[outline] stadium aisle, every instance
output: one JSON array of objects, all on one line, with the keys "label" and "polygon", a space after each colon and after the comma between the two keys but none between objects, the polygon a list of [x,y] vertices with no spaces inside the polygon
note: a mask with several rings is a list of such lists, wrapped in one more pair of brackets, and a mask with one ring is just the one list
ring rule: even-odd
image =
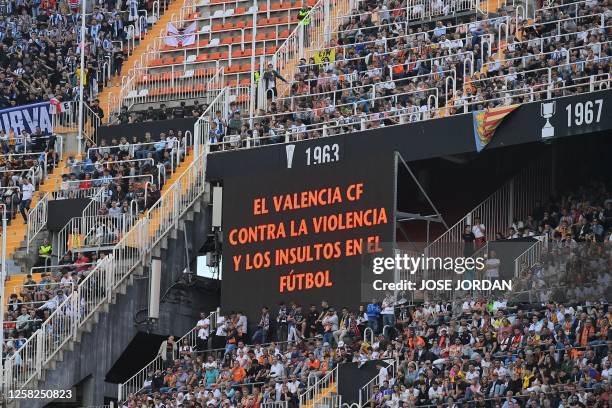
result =
[{"label": "stadium aisle", "polygon": [[110,111],[114,111],[116,101],[118,101],[121,88],[121,79],[123,75],[126,75],[127,71],[133,67],[135,62],[140,60],[141,55],[146,54],[147,47],[153,44],[157,37],[159,36],[160,30],[166,27],[167,23],[171,21],[172,15],[180,15],[180,10],[184,4],[182,0],[178,0],[170,3],[167,9],[160,18],[149,30],[144,38],[140,41],[131,54],[123,64],[121,72],[119,75],[112,78],[110,86],[105,87],[103,91],[98,94],[98,98],[107,119],[109,116],[109,112],[105,111],[109,109],[108,100],[110,93],[116,97],[111,100]]},{"label": "stadium aisle", "polygon": [[[7,238],[6,253],[7,259],[11,259],[15,252],[23,246],[27,237],[27,226],[20,214],[11,221],[11,222],[7,229]],[[63,158],[53,173],[49,175],[47,180],[42,184],[39,187],[33,196],[30,208],[33,209],[36,205],[41,197],[47,193],[56,191],[61,181],[61,175],[67,172],[66,163]]]}]

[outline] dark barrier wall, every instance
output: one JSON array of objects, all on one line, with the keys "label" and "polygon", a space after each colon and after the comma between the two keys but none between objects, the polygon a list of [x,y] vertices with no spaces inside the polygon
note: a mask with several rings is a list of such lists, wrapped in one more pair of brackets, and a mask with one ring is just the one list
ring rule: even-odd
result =
[{"label": "dark barrier wall", "polygon": [[175,133],[180,130],[184,133],[187,131],[193,133],[196,120],[195,118],[185,118],[181,119],[177,119],[129,124],[112,125],[108,126],[102,126],[97,129],[97,133],[98,143],[103,140],[110,144],[112,139],[120,140],[121,137],[126,137],[130,143],[133,136],[137,136],[139,141],[143,141],[146,132],[150,132],[153,140],[159,140],[159,135],[163,132],[167,133],[169,129],[173,129]]},{"label": "dark barrier wall", "polygon": [[500,261],[500,279],[508,280],[514,278],[515,274],[515,269],[514,260],[533,245],[538,240],[534,238],[518,238],[520,239],[506,240],[500,240],[489,242],[489,250],[495,252],[496,256]]},{"label": "dark barrier wall", "polygon": [[82,214],[84,208],[88,205],[91,200],[87,197],[82,199],[74,199],[50,200],[48,204],[48,214],[47,229],[50,231],[56,232],[60,230],[77,214]]},{"label": "dark barrier wall", "polygon": [[360,367],[358,363],[348,363],[339,365],[338,370],[338,392],[342,397],[342,403],[350,404],[359,402],[359,390],[379,373],[375,366],[378,364],[384,364],[385,366],[389,365],[381,360],[372,360],[374,361],[369,361]]},{"label": "dark barrier wall", "polygon": [[[399,152],[407,162],[452,155],[476,152],[473,114],[465,114],[446,118],[304,141],[296,143],[272,145],[257,148],[209,154],[206,177],[212,182],[221,181],[224,187],[223,202],[223,229],[224,233],[222,303],[224,311],[243,310],[252,318],[263,303],[270,306],[275,314],[278,301],[294,300],[303,306],[326,299],[334,299],[334,305],[348,305],[359,292],[357,280],[359,265],[346,263],[348,258],[334,259],[321,263],[299,262],[295,268],[274,265],[274,254],[277,249],[330,241],[347,239],[343,232],[328,234],[300,236],[280,239],[267,237],[259,242],[233,246],[228,243],[230,230],[242,226],[260,227],[268,231],[269,226],[284,222],[299,221],[302,209],[293,213],[255,215],[255,199],[266,197],[267,211],[272,208],[272,196],[282,193],[297,193],[329,186],[356,183],[362,180],[366,182],[368,196],[363,200],[367,205],[316,207],[302,212],[306,218],[375,206],[394,206],[392,177],[387,177],[395,171],[387,166],[393,166],[394,152]],[[521,105],[504,120],[488,146],[478,154],[485,155],[489,150],[528,143],[547,142],[572,136],[603,133],[612,129],[612,116],[608,114],[612,101],[612,90]],[[289,279],[300,285],[299,278],[292,276],[317,271],[336,270],[332,280],[339,283],[312,291],[292,291],[291,295],[280,291]],[[380,236],[383,241],[393,239],[393,233],[382,229],[371,234]],[[235,271],[234,261],[240,266],[247,261],[253,263],[257,261],[252,269]],[[261,291],[256,304],[246,302],[252,298],[253,291]],[[366,228],[361,236],[364,240],[370,235]],[[389,223],[393,223],[393,215],[389,214]],[[271,252],[267,260],[265,251]],[[296,252],[295,256],[307,256]]]},{"label": "dark barrier wall", "polygon": [[324,299],[333,299],[335,305],[354,305],[360,302],[360,275],[362,255],[375,252],[385,243],[393,240],[394,226],[394,163],[391,157],[373,156],[363,161],[347,160],[338,145],[327,145],[309,152],[310,158],[306,160],[284,153],[285,168],[274,171],[246,171],[239,177],[228,177],[224,186],[223,225],[223,260],[222,311],[236,310],[245,312],[253,323],[257,321],[260,308],[265,305],[276,311],[280,301],[309,305]]},{"label": "dark barrier wall", "polygon": [[[397,150],[406,161],[411,161],[472,152],[476,152],[472,113],[450,117],[409,124],[304,141],[295,144],[294,161],[300,163],[305,161],[308,149],[329,144],[339,144],[341,158],[366,161],[375,154],[388,154]],[[612,130],[612,117],[609,113],[612,108],[612,89],[594,93],[562,98],[552,101],[547,101],[524,104],[506,118],[498,128],[491,142],[484,150],[527,143],[549,141],[564,137],[595,133]],[[211,154],[207,167],[207,177],[212,181],[225,179],[232,176],[241,176],[247,171],[256,173],[277,171],[286,167],[285,144]],[[547,115],[553,130],[553,136],[543,138],[543,128],[547,125],[543,113]]]}]

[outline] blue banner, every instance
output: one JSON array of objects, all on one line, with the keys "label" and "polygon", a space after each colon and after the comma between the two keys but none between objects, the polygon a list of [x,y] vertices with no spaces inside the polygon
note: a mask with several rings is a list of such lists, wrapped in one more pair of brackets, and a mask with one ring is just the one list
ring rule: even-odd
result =
[{"label": "blue banner", "polygon": [[53,132],[53,128],[50,110],[51,110],[50,102],[43,102],[33,104],[20,106],[8,109],[0,110],[0,130],[4,130],[8,134],[11,127],[17,135],[24,129],[29,133],[33,133],[39,126],[43,135],[48,135]]}]

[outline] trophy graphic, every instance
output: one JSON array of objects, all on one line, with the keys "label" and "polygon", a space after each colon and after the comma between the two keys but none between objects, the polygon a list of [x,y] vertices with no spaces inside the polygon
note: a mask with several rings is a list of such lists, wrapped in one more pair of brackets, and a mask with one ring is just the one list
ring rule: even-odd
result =
[{"label": "trophy graphic", "polygon": [[546,119],[546,123],[542,129],[541,136],[543,139],[553,137],[555,131],[553,127],[550,122],[550,118],[554,116],[556,111],[556,101],[544,103],[541,104],[541,116]]},{"label": "trophy graphic", "polygon": [[295,149],[295,145],[291,144],[293,145],[286,145],[287,163],[287,168],[290,169],[292,168],[292,164],[294,151]]}]

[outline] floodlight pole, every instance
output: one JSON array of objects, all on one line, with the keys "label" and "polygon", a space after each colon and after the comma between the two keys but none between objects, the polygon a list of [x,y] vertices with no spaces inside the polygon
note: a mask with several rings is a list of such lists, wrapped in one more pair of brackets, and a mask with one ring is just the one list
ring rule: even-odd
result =
[{"label": "floodlight pole", "polygon": [[84,122],[83,112],[84,96],[84,83],[85,61],[85,46],[86,14],[86,0],[82,0],[81,21],[80,46],[81,44],[80,55],[80,67],[79,90],[79,99],[78,120],[79,126],[77,140],[77,147],[79,157],[82,152],[82,146]]}]

